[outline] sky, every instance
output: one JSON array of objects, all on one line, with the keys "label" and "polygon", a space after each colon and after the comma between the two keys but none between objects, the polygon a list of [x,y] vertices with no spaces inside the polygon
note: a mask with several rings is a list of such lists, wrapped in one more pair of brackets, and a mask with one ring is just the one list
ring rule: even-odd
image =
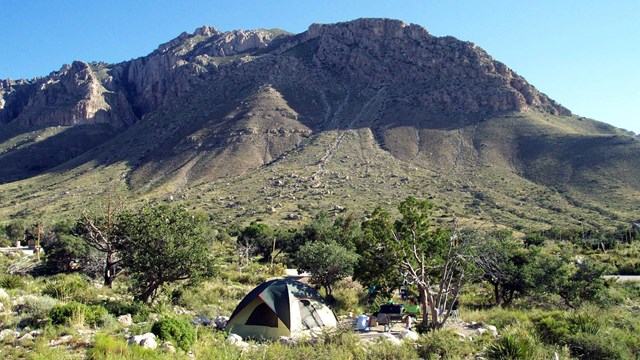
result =
[{"label": "sky", "polygon": [[640,134],[640,0],[411,0],[407,1],[355,0],[247,0],[243,1],[193,0],[0,0],[0,79],[44,76],[75,60],[115,63],[146,55],[163,43],[175,38],[184,31],[191,32],[203,25],[210,25],[224,31],[238,29],[279,28],[295,33],[304,32],[311,23],[331,23],[365,17],[393,18],[421,25],[436,37],[449,35],[474,43],[524,77],[541,91],[579,115],[606,122]]}]

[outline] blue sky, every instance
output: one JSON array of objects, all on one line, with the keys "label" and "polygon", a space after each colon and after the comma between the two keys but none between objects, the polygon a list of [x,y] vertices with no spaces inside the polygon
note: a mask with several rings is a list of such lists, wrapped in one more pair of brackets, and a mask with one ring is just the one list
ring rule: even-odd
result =
[{"label": "blue sky", "polygon": [[640,133],[640,0],[525,0],[517,1],[487,0],[483,1],[461,0],[364,1],[252,0],[239,1],[195,0],[170,1],[160,0],[0,0],[0,78],[30,78],[47,74],[74,60],[118,62],[145,55],[154,50],[159,44],[172,39],[184,31],[191,32],[201,25],[212,25],[222,30],[268,28],[279,28],[296,33],[304,31],[312,23],[326,23],[351,20],[360,17],[389,17],[421,25],[436,36],[453,35],[460,39],[473,42],[517,72],[539,89],[577,114],[599,120]]}]

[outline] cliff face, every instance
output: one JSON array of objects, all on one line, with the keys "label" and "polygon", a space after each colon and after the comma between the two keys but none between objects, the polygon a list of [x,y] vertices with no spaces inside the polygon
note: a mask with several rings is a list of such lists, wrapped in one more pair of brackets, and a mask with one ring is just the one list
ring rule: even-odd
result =
[{"label": "cliff face", "polygon": [[[350,88],[350,92],[388,88],[389,95],[435,112],[476,113],[532,110],[565,115],[571,113],[537,90],[524,79],[471,43],[460,41],[452,37],[436,37],[420,26],[387,19],[362,19],[344,23],[325,25],[313,24],[307,32],[294,36],[278,30],[258,30],[222,32],[212,27],[203,27],[190,34],[186,33],[162,45],[148,56],[113,65],[75,62],[45,77],[29,81],[0,80],[0,120],[4,123],[15,122],[25,127],[106,123],[117,127],[130,125],[149,113],[157,110],[186,94],[199,84],[214,81],[235,81],[224,74],[250,71],[256,71],[255,77],[267,72],[273,77],[283,77],[291,66],[291,55],[303,61],[307,58],[313,61],[302,70],[312,73],[320,68],[326,72],[322,75],[333,77],[328,81]],[[255,56],[273,58],[262,62],[260,67],[241,65]]]}]

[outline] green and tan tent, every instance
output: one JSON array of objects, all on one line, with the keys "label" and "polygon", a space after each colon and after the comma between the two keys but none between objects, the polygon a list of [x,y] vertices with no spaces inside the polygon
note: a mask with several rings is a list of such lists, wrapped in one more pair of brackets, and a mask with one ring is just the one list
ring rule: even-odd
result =
[{"label": "green and tan tent", "polygon": [[328,326],[337,327],[337,320],[335,314],[328,308],[323,299],[315,290],[306,284],[290,279],[277,279],[263,283],[251,291],[238,305],[231,316],[227,324],[228,331],[244,338],[263,339],[275,339],[281,336],[294,337],[308,336]]}]

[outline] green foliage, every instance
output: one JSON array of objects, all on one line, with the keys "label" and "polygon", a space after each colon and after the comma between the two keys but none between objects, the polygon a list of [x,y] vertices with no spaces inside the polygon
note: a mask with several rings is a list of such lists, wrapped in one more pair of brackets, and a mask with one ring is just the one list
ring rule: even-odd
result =
[{"label": "green foliage", "polygon": [[506,334],[497,339],[493,344],[488,347],[487,352],[488,359],[533,359],[536,351],[537,343],[535,339],[530,334],[525,331],[515,331]]},{"label": "green foliage", "polygon": [[356,240],[355,243],[357,252],[360,256],[353,278],[368,287],[375,285],[375,292],[373,295],[381,294],[385,299],[389,297],[391,292],[402,285],[402,277],[400,267],[398,266],[394,250],[391,244],[393,240],[393,222],[389,213],[378,207],[373,212],[371,218],[362,223],[363,236]]},{"label": "green foliage", "polygon": [[237,241],[238,244],[248,251],[250,256],[259,255],[266,261],[270,261],[271,259],[274,242],[278,250],[282,249],[282,242],[277,240],[276,232],[266,224],[258,223],[252,223],[241,231]]},{"label": "green foliage", "polygon": [[604,360],[625,359],[630,359],[634,358],[625,344],[619,341],[612,341],[612,339],[608,337],[604,337],[598,334],[580,332],[575,334],[571,334],[566,341],[572,355],[581,359],[600,359]]},{"label": "green foliage", "polygon": [[69,234],[59,233],[52,240],[43,243],[43,248],[46,255],[45,262],[46,271],[53,274],[58,273],[66,273],[76,271],[82,268],[88,256],[89,248],[81,238]]},{"label": "green foliage", "polygon": [[526,247],[535,246],[542,246],[547,239],[540,233],[530,233],[525,236],[524,243]]},{"label": "green foliage", "polygon": [[461,341],[460,336],[453,331],[449,330],[435,330],[425,333],[418,341],[418,354],[421,358],[428,359],[458,359],[465,358],[471,355],[473,351],[473,349],[470,342],[465,341]]},{"label": "green foliage", "polygon": [[76,302],[71,302],[63,305],[57,305],[52,308],[49,315],[53,324],[58,325],[70,325],[77,321],[78,321],[91,326],[99,326],[103,324],[108,313],[106,309],[99,305],[87,305]]},{"label": "green foliage", "polygon": [[184,280],[197,281],[216,273],[212,243],[211,239],[207,238],[206,218],[203,214],[190,212],[183,207],[167,205],[145,206],[136,213],[130,212],[124,212],[118,218],[118,247],[123,264],[134,281],[134,289],[137,293],[136,298],[144,302],[148,302],[163,284]]},{"label": "green foliage", "polygon": [[79,274],[66,275],[60,274],[47,279],[42,290],[42,294],[47,295],[59,300],[66,301],[78,298],[88,287],[88,282],[86,278]]},{"label": "green foliage", "polygon": [[21,288],[25,285],[25,281],[23,277],[18,275],[6,274],[1,276],[0,277],[0,288],[9,289],[17,289]]},{"label": "green foliage", "polygon": [[88,359],[94,360],[105,359],[113,360],[120,359],[124,360],[131,359],[141,359],[145,360],[160,359],[175,359],[175,356],[164,356],[156,351],[136,346],[128,346],[126,339],[116,338],[107,334],[100,333],[95,335],[95,340],[87,350],[86,354]]},{"label": "green foliage", "polygon": [[141,302],[133,301],[105,301],[100,304],[106,309],[108,313],[116,317],[127,314],[131,314],[134,322],[139,322],[147,320],[151,310],[147,304]]},{"label": "green foliage", "polygon": [[352,274],[356,263],[358,259],[358,255],[337,243],[332,241],[326,243],[317,241],[308,243],[300,248],[296,255],[295,260],[299,271],[308,271],[311,275],[311,282],[323,286],[326,290],[328,296],[332,296],[332,285],[339,280]]},{"label": "green foliage", "polygon": [[358,313],[360,312],[360,305],[363,301],[362,296],[364,292],[362,286],[358,283],[347,278],[345,278],[338,282],[333,289],[332,294],[335,300],[332,310],[338,314],[345,314],[349,312]]},{"label": "green foliage", "polygon": [[171,341],[175,343],[179,347],[186,351],[189,351],[195,341],[196,335],[195,329],[188,320],[179,318],[171,318],[169,319],[163,319],[153,324],[151,331],[161,339]]},{"label": "green foliage", "polygon": [[25,298],[23,303],[16,306],[14,309],[21,317],[19,326],[23,327],[28,326],[36,328],[44,326],[52,308],[57,304],[56,300],[50,297],[44,296],[30,296]]}]

